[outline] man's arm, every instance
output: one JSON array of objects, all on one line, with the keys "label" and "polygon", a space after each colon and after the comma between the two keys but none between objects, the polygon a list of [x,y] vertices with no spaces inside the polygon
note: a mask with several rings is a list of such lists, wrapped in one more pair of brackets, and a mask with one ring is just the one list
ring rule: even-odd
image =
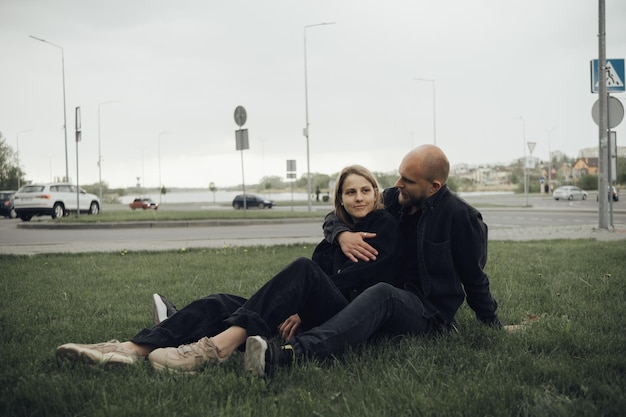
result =
[{"label": "man's arm", "polygon": [[326,216],[323,227],[325,238],[330,244],[337,243],[347,258],[354,262],[361,260],[365,262],[376,259],[378,251],[364,240],[376,237],[376,234],[371,232],[351,232],[349,228],[332,212]]}]

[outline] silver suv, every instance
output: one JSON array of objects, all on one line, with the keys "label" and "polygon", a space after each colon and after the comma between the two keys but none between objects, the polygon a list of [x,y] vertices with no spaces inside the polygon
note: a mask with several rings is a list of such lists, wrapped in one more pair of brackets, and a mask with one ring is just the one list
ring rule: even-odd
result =
[{"label": "silver suv", "polygon": [[100,213],[100,201],[96,195],[87,193],[83,190],[69,183],[51,183],[47,184],[31,184],[21,187],[16,193],[14,197],[14,206],[17,216],[24,221],[30,221],[33,216],[50,215],[53,219],[69,215],[70,212],[77,212],[79,209],[81,213],[96,214]]}]

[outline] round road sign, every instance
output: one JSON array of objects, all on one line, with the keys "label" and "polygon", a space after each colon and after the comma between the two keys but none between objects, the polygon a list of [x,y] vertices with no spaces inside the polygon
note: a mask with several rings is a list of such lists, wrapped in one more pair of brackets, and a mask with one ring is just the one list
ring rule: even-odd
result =
[{"label": "round road sign", "polygon": [[234,113],[234,117],[235,121],[239,127],[241,127],[245,124],[247,117],[247,116],[246,112],[243,106],[237,106]]},{"label": "round road sign", "polygon": [[[620,100],[616,98],[611,96],[608,103],[608,119],[609,124],[608,128],[611,129],[619,125],[623,119],[624,115],[624,108]],[[596,100],[592,108],[592,117],[595,123],[599,126],[599,100]]]}]

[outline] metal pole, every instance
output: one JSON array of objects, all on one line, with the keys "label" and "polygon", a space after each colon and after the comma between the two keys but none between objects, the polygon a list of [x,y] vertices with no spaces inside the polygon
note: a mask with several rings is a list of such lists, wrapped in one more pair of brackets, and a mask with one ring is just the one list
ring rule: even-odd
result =
[{"label": "metal pole", "polygon": [[526,148],[525,119],[521,116],[519,116],[519,118],[522,122],[522,130],[523,136],[522,134],[523,142],[523,162],[522,160],[523,165],[524,187],[524,192],[526,200],[526,205],[527,207],[529,205],[528,200],[528,187],[527,180],[526,157]]},{"label": "metal pole", "polygon": [[[608,136],[607,138],[608,122],[607,118],[608,110],[606,88],[606,51],[605,12],[604,0],[598,0],[598,105],[598,111],[599,115],[598,126],[598,192],[603,194],[608,190],[606,178],[607,170]],[[598,228],[603,229],[609,229],[608,210],[608,202],[606,198],[601,198],[598,195]]]},{"label": "metal pole", "polygon": [[550,196],[552,191],[551,182],[552,160],[551,151],[551,131],[555,129],[557,127],[555,126],[549,129],[545,129],[548,135],[548,151],[549,155],[548,168],[548,193]]},{"label": "metal pole", "polygon": [[163,203],[162,202],[161,200],[162,196],[161,189],[162,191],[161,171],[161,149],[160,140],[162,135],[166,133],[166,131],[163,131],[159,133],[158,138],[158,158],[159,178],[159,204]]},{"label": "metal pole", "polygon": [[37,37],[30,35],[28,35],[32,38],[58,48],[61,50],[62,66],[62,75],[63,97],[63,111],[64,121],[63,125],[65,141],[65,158],[66,174],[65,181],[69,181],[69,176],[68,153],[67,134],[66,111],[66,101],[64,65],[64,52],[62,47],[53,43]]},{"label": "metal pole", "polygon": [[308,212],[312,211],[311,192],[310,158],[309,133],[308,99],[308,85],[307,62],[307,49],[306,32],[308,28],[312,27],[335,24],[333,22],[327,22],[304,26],[304,72],[305,82],[304,80],[305,88],[305,123],[304,134],[306,138],[307,169],[307,196]]}]

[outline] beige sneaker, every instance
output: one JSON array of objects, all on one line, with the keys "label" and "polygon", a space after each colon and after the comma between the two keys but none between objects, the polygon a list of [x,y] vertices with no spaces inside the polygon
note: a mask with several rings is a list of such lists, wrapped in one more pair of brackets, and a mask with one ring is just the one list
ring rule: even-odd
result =
[{"label": "beige sneaker", "polygon": [[204,337],[197,342],[177,347],[163,348],[156,349],[150,353],[149,359],[155,369],[159,371],[174,371],[186,373],[194,373],[200,370],[210,363],[217,364],[224,362],[227,358],[221,358],[219,355],[219,350],[210,338]]},{"label": "beige sneaker", "polygon": [[66,361],[75,361],[84,360],[89,363],[95,365],[115,366],[120,365],[132,365],[138,362],[139,357],[136,351],[122,347],[120,342],[116,340],[109,340],[111,341],[95,344],[80,344],[70,343],[61,345],[56,349],[55,354],[58,359]]}]

